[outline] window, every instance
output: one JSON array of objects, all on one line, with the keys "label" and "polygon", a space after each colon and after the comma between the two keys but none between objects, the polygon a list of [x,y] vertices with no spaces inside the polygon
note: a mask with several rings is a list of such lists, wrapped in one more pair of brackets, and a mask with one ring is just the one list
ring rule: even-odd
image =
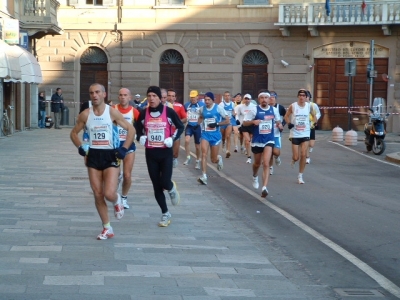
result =
[{"label": "window", "polygon": [[184,0],[156,0],[156,5],[184,5]]},{"label": "window", "polygon": [[103,5],[103,0],[86,0],[86,5]]},{"label": "window", "polygon": [[243,0],[243,5],[265,5],[269,4],[269,1],[267,0]]},{"label": "window", "polygon": [[77,7],[94,6],[102,6],[106,7],[111,6],[115,6],[116,4],[116,0],[68,0],[68,5]]}]

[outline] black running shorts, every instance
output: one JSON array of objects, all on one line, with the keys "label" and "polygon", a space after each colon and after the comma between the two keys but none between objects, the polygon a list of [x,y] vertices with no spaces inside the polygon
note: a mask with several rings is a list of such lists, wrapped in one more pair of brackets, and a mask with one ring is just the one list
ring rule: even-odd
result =
[{"label": "black running shorts", "polygon": [[96,169],[101,171],[106,169],[112,167],[118,168],[120,165],[120,160],[115,156],[116,150],[114,149],[94,149],[90,148],[87,157],[87,161],[86,165],[87,167]]}]

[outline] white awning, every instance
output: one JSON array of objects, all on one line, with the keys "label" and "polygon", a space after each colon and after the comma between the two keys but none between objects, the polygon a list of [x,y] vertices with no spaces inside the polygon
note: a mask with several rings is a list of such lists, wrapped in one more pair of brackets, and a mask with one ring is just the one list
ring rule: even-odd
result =
[{"label": "white awning", "polygon": [[0,78],[17,80],[21,79],[21,69],[19,60],[19,56],[13,51],[11,46],[1,40],[0,41]]},{"label": "white awning", "polygon": [[24,49],[19,46],[10,46],[12,54],[18,57],[18,58],[21,71],[21,75],[20,79],[9,79],[8,81],[16,82],[37,83],[43,83],[41,68],[38,62],[35,57],[31,53]]}]

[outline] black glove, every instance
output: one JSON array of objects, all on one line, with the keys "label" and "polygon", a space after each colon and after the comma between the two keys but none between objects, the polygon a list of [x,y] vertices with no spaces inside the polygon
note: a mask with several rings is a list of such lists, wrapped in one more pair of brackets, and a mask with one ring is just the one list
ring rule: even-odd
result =
[{"label": "black glove", "polygon": [[84,146],[79,146],[78,151],[81,156],[85,157],[86,156],[86,152],[83,147]]},{"label": "black glove", "polygon": [[210,128],[216,128],[217,127],[217,123],[215,122],[213,123],[209,123],[208,126]]},{"label": "black glove", "polygon": [[236,125],[240,125],[240,121],[238,120],[236,120]]},{"label": "black glove", "polygon": [[126,154],[128,151],[129,150],[124,147],[120,147],[116,149],[116,153],[115,154],[118,159],[124,159],[126,155]]},{"label": "black glove", "polygon": [[290,123],[288,123],[288,129],[292,129],[294,126],[294,124]]}]

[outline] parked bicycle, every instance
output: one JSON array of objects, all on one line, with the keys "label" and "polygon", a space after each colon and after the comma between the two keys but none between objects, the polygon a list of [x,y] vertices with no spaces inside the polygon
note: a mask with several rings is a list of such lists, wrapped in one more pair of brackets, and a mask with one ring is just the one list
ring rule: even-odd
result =
[{"label": "parked bicycle", "polygon": [[[3,111],[3,115],[1,121],[1,130],[4,136],[10,136],[13,134],[14,130],[14,124],[8,115],[7,110],[8,109],[4,109]],[[10,111],[15,108],[14,107],[9,105],[8,108]]]}]

